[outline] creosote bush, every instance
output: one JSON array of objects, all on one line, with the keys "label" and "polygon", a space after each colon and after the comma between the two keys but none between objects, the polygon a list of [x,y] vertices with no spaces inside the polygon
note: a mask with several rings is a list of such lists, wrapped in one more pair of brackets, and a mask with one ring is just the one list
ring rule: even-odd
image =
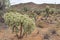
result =
[{"label": "creosote bush", "polygon": [[10,13],[6,13],[4,16],[5,23],[10,27],[12,28],[12,32],[15,32],[17,36],[18,35],[19,37],[18,32],[20,32],[20,37],[18,38],[22,38],[24,35],[29,34],[34,30],[35,26],[34,19],[30,18],[29,17],[29,16],[25,14],[23,15],[19,13],[15,12],[8,12]]}]

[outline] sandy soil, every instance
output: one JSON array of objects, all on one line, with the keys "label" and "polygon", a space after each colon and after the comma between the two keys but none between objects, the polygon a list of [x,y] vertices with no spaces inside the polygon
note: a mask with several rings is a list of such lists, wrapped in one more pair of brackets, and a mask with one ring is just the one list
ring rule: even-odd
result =
[{"label": "sandy soil", "polygon": [[[60,36],[59,36],[55,34],[52,35],[52,33],[51,35],[49,30],[53,30],[55,26],[50,24],[48,26],[47,24],[45,25],[46,24],[42,25],[46,28],[41,28],[37,27],[31,34],[26,37],[22,38],[24,39],[18,39],[21,40],[45,40],[44,37],[45,34],[48,34],[50,36],[49,39],[50,40],[60,40]],[[11,32],[11,29],[7,28],[9,29],[1,29],[0,32],[0,40],[18,40],[14,33]],[[45,27],[46,26],[48,27]]]}]

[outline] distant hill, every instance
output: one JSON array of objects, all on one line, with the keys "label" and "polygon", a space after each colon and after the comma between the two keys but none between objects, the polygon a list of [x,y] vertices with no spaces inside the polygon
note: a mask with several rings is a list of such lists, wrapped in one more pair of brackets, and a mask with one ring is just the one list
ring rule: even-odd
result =
[{"label": "distant hill", "polygon": [[47,5],[51,7],[52,8],[58,8],[59,9],[60,8],[60,4],[49,4],[45,3],[41,4],[36,4],[32,2],[27,2],[29,3],[22,3],[10,6],[15,9],[15,8],[18,9],[25,7],[31,8],[35,8],[40,9],[45,8]]}]

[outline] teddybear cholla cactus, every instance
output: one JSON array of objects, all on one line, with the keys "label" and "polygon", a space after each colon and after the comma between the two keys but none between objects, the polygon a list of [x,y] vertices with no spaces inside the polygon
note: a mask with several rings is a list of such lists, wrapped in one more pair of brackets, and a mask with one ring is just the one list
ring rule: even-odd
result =
[{"label": "teddybear cholla cactus", "polygon": [[[4,16],[5,23],[10,27],[13,29],[11,30],[17,34],[20,30],[20,37],[23,37],[23,35],[28,34],[29,34],[34,30],[35,26],[34,19],[29,18],[29,16],[27,15],[23,15],[16,12],[12,13],[14,12],[8,12],[10,13],[6,13]],[[20,29],[19,30],[19,28],[20,28]]]}]

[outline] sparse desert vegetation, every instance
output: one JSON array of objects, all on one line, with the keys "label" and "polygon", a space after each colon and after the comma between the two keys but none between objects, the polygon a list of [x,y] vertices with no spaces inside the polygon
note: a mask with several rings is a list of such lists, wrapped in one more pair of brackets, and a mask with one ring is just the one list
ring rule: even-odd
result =
[{"label": "sparse desert vegetation", "polygon": [[[0,9],[0,40],[60,40],[60,4],[36,4],[31,2],[27,3],[18,4],[14,5],[10,5],[10,2],[7,0],[5,1],[4,2],[5,3],[0,5],[1,6]],[[0,1],[2,2],[4,1],[3,0]],[[7,3],[9,4],[6,4]],[[2,6],[3,5],[5,6]]]}]

